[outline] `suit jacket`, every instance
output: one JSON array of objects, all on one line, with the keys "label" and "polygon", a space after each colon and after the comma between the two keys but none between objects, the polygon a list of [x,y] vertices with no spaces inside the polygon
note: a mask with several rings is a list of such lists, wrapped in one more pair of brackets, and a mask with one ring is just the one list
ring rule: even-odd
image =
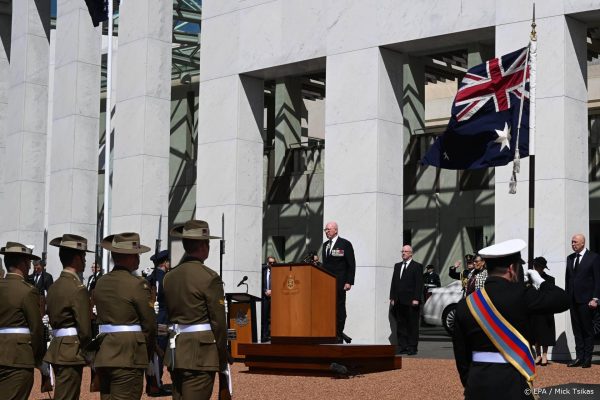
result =
[{"label": "suit jacket", "polygon": [[96,354],[94,367],[132,368],[147,368],[150,357],[154,350],[155,339],[157,327],[153,304],[150,300],[150,292],[149,287],[145,279],[133,275],[123,267],[115,266],[111,272],[102,276],[98,281],[93,296],[97,311],[97,320],[99,324],[129,325],[138,324],[142,326],[142,332],[129,332],[109,333],[104,337]]},{"label": "suit jacket", "polygon": [[579,265],[575,271],[573,269],[575,258],[575,253],[570,254],[567,258],[567,263],[565,279],[565,285],[567,292],[576,303],[583,304],[587,303],[593,298],[600,298],[600,256],[593,252],[587,250],[584,255],[580,258]]},{"label": "suit jacket", "polygon": [[83,351],[92,339],[90,304],[88,291],[76,275],[63,269],[60,276],[50,289],[47,298],[47,311],[52,329],[76,327],[78,332],[78,336],[54,337],[43,360],[51,363],[61,365],[86,365]]},{"label": "suit jacket", "polygon": [[271,287],[268,287],[267,277],[267,273],[270,268],[266,265],[262,265],[262,290],[261,295],[262,299],[266,299],[270,300],[270,297],[265,296],[265,291]]},{"label": "suit jacket", "polygon": [[329,241],[324,242],[322,248],[322,253],[323,267],[327,270],[335,275],[337,279],[337,285],[338,289],[348,283],[354,286],[355,271],[356,265],[353,247],[351,243],[347,240],[338,236],[338,237],[330,252],[330,256],[327,256],[326,248]]},{"label": "suit jacket", "polygon": [[[485,289],[495,307],[506,320],[526,338],[530,339],[530,316],[534,314],[557,313],[569,309],[569,299],[565,291],[555,286],[549,281],[543,282],[538,290],[522,283],[512,283],[501,277],[491,276],[486,279]],[[493,372],[507,368],[515,369],[509,364],[484,364],[484,367],[472,363],[472,351],[497,352],[497,348],[483,331],[468,309],[465,299],[461,299],[457,305],[453,342],[456,364],[463,386],[467,387],[469,373],[471,369],[487,367],[486,382],[472,382],[477,385],[484,385],[496,389],[497,396],[480,397],[472,396],[476,398],[495,398],[500,399],[529,397],[524,395],[522,388],[526,388],[525,378],[519,375],[519,381],[507,381]],[[508,398],[506,393],[511,394]]]},{"label": "suit jacket", "polygon": [[87,285],[87,289],[90,294],[91,294],[93,290],[94,290],[98,280],[102,275],[102,272],[96,272],[96,273],[89,276],[88,278]]},{"label": "suit jacket", "polygon": [[[185,255],[180,264],[166,274],[163,283],[168,312],[172,323],[183,324],[200,324],[207,323],[211,324],[211,330],[206,331],[180,334],[176,340],[175,363],[174,368],[179,369],[210,371],[224,371],[227,367],[227,344],[226,333],[227,329],[225,312],[223,283],[219,275],[196,258]],[[166,351],[165,363],[173,369],[171,351]]]},{"label": "suit jacket", "polygon": [[402,266],[402,262],[398,263],[394,265],[394,270],[391,282],[390,295],[390,300],[394,300],[396,304],[410,305],[414,299],[415,300],[422,301],[423,289],[423,265],[413,260],[412,259],[405,269],[400,280],[400,271]]},{"label": "suit jacket", "polygon": [[29,328],[31,334],[0,334],[0,365],[9,367],[32,368],[42,360],[46,349],[43,332],[43,325],[40,313],[40,303],[39,291],[32,285],[26,282],[20,274],[8,273],[4,279],[0,279],[0,327],[4,328],[13,327]]},{"label": "suit jacket", "polygon": [[47,292],[54,281],[52,275],[47,272],[43,269],[42,273],[39,278],[37,283],[35,283],[35,273],[28,276],[28,281],[37,288],[40,293],[41,293],[43,289],[47,294]]}]

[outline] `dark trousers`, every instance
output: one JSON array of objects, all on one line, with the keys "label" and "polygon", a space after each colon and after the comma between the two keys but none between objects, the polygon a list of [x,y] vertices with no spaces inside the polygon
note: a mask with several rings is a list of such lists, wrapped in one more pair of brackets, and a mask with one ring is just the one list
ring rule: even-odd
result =
[{"label": "dark trousers", "polygon": [[71,366],[54,364],[52,365],[55,376],[54,400],[77,400],[80,398],[80,394],[82,378],[83,365],[69,365]]},{"label": "dark trousers", "polygon": [[337,293],[336,316],[336,337],[341,338],[344,331],[345,323],[347,314],[346,313],[346,292],[342,287],[337,287]]},{"label": "dark trousers", "polygon": [[131,400],[140,399],[142,395],[144,370],[132,368],[99,368],[100,378],[100,382],[101,400]]},{"label": "dark trousers", "polygon": [[9,400],[27,400],[33,386],[34,379],[33,368],[18,368],[14,367],[0,366],[0,395],[2,399]]},{"label": "dark trousers", "polygon": [[401,304],[396,303],[394,307],[394,313],[397,325],[397,333],[398,347],[402,349],[409,349],[417,352],[419,332],[419,320],[420,308],[416,306]]},{"label": "dark trousers", "polygon": [[571,303],[570,312],[572,325],[575,341],[576,358],[585,362],[591,362],[594,345],[594,336],[592,319],[593,311],[588,307],[587,303],[581,304],[573,302]]},{"label": "dark trousers", "polygon": [[266,342],[270,340],[271,336],[271,305],[271,298],[264,296],[261,302],[261,342]]},{"label": "dark trousers", "polygon": [[502,400],[509,399],[513,400],[521,399],[533,400],[529,387],[524,377],[519,373],[517,369],[510,364],[490,363],[473,362],[470,367],[467,382],[464,393],[466,400]]},{"label": "dark trousers", "polygon": [[172,375],[173,377],[173,389],[172,396],[174,400],[209,400],[212,394],[215,377],[215,372],[207,371],[198,371],[194,370],[176,369]]}]

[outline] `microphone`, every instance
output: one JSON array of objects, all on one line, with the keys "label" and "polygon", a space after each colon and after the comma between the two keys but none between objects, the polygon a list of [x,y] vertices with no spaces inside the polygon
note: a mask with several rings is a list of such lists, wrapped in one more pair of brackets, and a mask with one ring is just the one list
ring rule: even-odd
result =
[{"label": "microphone", "polygon": [[241,281],[237,284],[237,288],[238,287],[242,285],[248,280],[248,276],[244,276]]}]

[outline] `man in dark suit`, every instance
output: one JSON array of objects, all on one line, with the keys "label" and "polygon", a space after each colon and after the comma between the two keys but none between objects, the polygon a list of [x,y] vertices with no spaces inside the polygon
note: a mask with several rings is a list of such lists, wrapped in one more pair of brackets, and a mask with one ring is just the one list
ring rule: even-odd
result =
[{"label": "man in dark suit", "polygon": [[49,288],[54,282],[52,275],[45,271],[45,263],[41,260],[34,260],[33,265],[34,269],[34,273],[28,276],[28,281],[38,289],[41,294],[46,295]]},{"label": "man in dark suit", "polygon": [[91,266],[91,268],[92,274],[88,277],[87,284],[87,289],[90,295],[95,288],[95,287],[98,280],[102,275],[102,270],[100,265],[95,262],[93,262]]},{"label": "man in dark suit", "polygon": [[412,259],[413,251],[411,246],[405,245],[402,249],[402,262],[395,264],[391,285],[389,298],[393,309],[397,324],[398,353],[401,354],[413,355],[417,354],[419,329],[419,311],[423,290],[423,266]]},{"label": "man in dark suit", "polygon": [[261,342],[269,342],[271,337],[270,332],[270,321],[271,299],[271,265],[276,262],[275,258],[271,256],[267,256],[266,264],[262,268],[262,288],[261,311]]},{"label": "man in dark suit", "polygon": [[566,289],[571,299],[570,313],[576,348],[576,359],[567,366],[587,368],[591,367],[592,352],[594,345],[594,335],[592,321],[593,313],[597,307],[600,296],[600,257],[595,253],[585,249],[585,237],[581,234],[577,234],[572,237],[571,245],[574,252],[567,257],[567,264],[565,280]]},{"label": "man in dark suit", "polygon": [[340,344],[344,335],[344,329],[346,317],[346,308],[345,304],[346,296],[346,291],[349,291],[354,284],[355,271],[356,265],[353,247],[351,243],[347,240],[338,236],[338,226],[336,222],[328,222],[325,227],[324,231],[328,240],[322,245],[322,253],[323,267],[336,276],[337,305],[336,308],[336,335]]}]

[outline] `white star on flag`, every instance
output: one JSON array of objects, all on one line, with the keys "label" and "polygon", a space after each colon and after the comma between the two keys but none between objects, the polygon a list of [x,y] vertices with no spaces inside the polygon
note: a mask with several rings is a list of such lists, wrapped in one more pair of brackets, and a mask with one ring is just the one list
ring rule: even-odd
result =
[{"label": "white star on flag", "polygon": [[510,139],[511,141],[510,127],[509,127],[506,122],[503,130],[495,130],[498,136],[498,137],[495,141],[495,142],[500,144],[501,145],[500,152],[506,147],[510,150]]}]

